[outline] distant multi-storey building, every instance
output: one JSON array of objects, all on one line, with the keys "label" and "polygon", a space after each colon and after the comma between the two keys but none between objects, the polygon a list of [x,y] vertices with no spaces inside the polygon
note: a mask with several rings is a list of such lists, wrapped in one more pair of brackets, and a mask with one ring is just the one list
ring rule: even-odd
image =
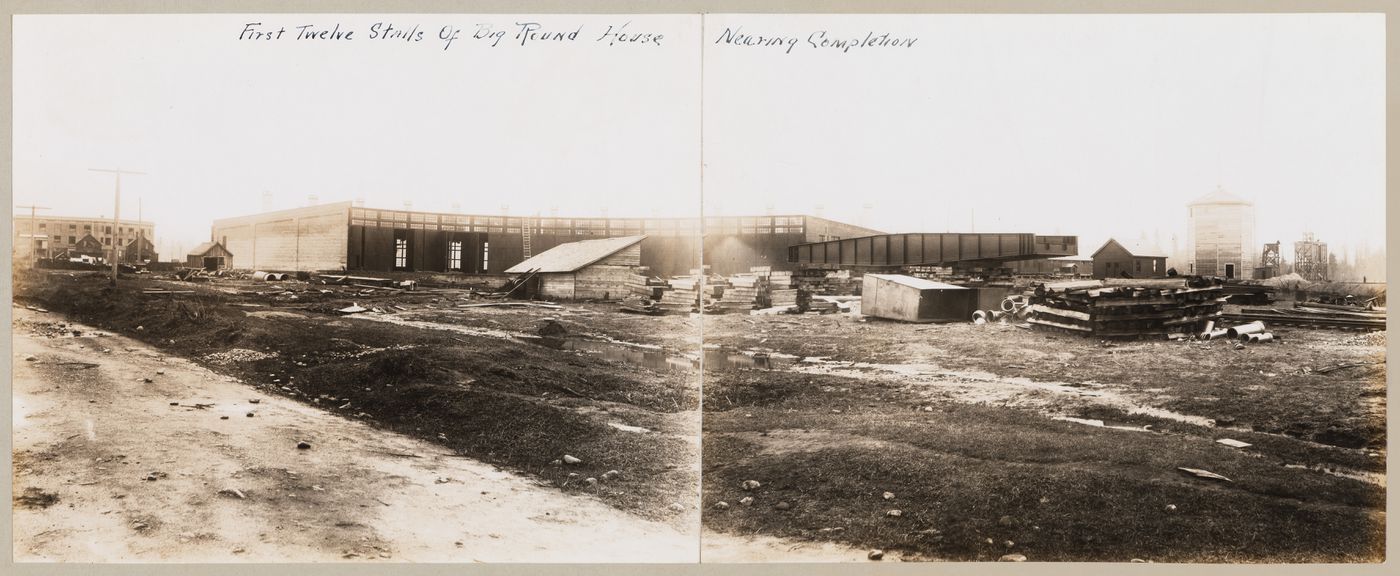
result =
[{"label": "distant multi-storey building", "polygon": [[14,239],[12,246],[16,260],[39,258],[43,259],[79,256],[93,256],[111,262],[115,248],[116,257],[126,262],[158,260],[152,241],[154,234],[154,224],[147,221],[122,220],[114,226],[113,219],[82,217],[16,215],[13,218]]},{"label": "distant multi-storey building", "polygon": [[1188,204],[1189,217],[1188,226],[1188,274],[1233,278],[1253,278],[1259,254],[1258,247],[1254,244],[1255,219],[1254,206],[1252,202],[1226,192],[1222,189],[1218,189]]}]

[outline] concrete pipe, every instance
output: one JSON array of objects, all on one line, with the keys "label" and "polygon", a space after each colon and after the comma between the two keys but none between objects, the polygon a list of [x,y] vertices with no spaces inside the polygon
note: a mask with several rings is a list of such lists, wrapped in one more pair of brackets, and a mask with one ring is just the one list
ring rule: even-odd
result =
[{"label": "concrete pipe", "polygon": [[1006,313],[1001,311],[989,311],[989,321],[999,321],[1003,319],[1006,315]]},{"label": "concrete pipe", "polygon": [[972,322],[975,324],[985,324],[988,320],[988,312],[981,310],[975,310],[972,315]]},{"label": "concrete pipe", "polygon": [[257,271],[253,273],[253,279],[260,281],[265,281],[269,282],[274,281],[280,281],[285,279],[285,275],[273,272]]},{"label": "concrete pipe", "polygon": [[1216,329],[1203,335],[1203,340],[1212,340],[1217,339],[1228,336],[1228,329]]},{"label": "concrete pipe", "polygon": [[1013,295],[1005,297],[1001,303],[1001,308],[1003,312],[1014,312],[1019,310],[1028,306],[1028,299],[1023,295]]},{"label": "concrete pipe", "polygon": [[1268,342],[1274,340],[1273,334],[1265,332],[1266,333],[1258,333],[1248,334],[1244,336],[1251,343],[1255,343]]},{"label": "concrete pipe", "polygon": [[1260,321],[1255,321],[1249,323],[1229,328],[1227,334],[1230,338],[1238,338],[1244,335],[1256,333],[1261,333],[1266,330],[1265,325]]}]

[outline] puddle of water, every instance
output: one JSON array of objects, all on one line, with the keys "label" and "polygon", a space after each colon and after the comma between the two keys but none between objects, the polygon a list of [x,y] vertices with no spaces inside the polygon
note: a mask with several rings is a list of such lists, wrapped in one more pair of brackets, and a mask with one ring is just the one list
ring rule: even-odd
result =
[{"label": "puddle of water", "polygon": [[632,426],[616,422],[608,422],[608,426],[612,427],[621,431],[637,433],[648,433],[652,431],[643,427]]},{"label": "puddle of water", "polygon": [[1334,467],[1324,467],[1320,465],[1292,464],[1284,464],[1285,468],[1310,470],[1340,477],[1361,481],[1382,487],[1386,487],[1386,479],[1384,474],[1380,473],[1345,469]]}]

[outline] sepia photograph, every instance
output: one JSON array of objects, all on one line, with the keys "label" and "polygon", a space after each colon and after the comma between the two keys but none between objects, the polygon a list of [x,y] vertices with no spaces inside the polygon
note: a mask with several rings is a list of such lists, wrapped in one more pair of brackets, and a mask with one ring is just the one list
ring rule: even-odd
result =
[{"label": "sepia photograph", "polygon": [[15,560],[41,562],[696,562],[699,554],[699,320],[660,294],[699,265],[699,16],[321,15],[22,15],[15,18],[15,108],[13,549]]},{"label": "sepia photograph", "polygon": [[[1025,561],[1224,563],[1351,563],[1384,561],[1386,463],[1384,17],[1364,14],[1152,15],[711,15],[705,19],[705,211],[723,219],[706,229],[706,260],[728,285],[704,325],[705,345],[726,352],[704,364],[704,561]],[[774,266],[736,275],[726,265],[743,259],[707,249],[734,234],[766,238],[769,214],[804,214],[802,236],[779,233],[792,217],[773,217]],[[756,290],[762,310],[736,313]]]},{"label": "sepia photograph", "polygon": [[192,564],[307,565],[497,564],[871,567],[905,562],[1159,564],[1379,564],[1386,561],[1387,448],[1386,291],[1386,15],[1381,13],[1053,14],[744,14],[693,10],[670,14],[236,13],[20,14],[12,15],[11,424],[11,562],[28,567]]}]

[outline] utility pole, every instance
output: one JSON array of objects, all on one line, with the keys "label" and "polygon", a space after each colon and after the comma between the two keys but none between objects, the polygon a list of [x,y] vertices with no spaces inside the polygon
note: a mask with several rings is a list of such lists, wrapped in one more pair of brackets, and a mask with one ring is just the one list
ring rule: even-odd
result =
[{"label": "utility pole", "polygon": [[118,251],[120,244],[120,229],[119,225],[121,184],[121,178],[122,174],[139,175],[145,175],[145,172],[130,171],[119,169],[105,169],[89,168],[90,171],[109,173],[115,174],[115,199],[112,256],[111,286],[116,286],[119,272],[119,262]]},{"label": "utility pole", "polygon": [[142,219],[143,218],[141,197],[138,197],[138,219],[137,223],[138,233],[138,239],[137,243],[138,249],[138,253],[137,264],[141,263],[143,258],[144,230]]},{"label": "utility pole", "polygon": [[36,210],[40,209],[49,210],[50,208],[32,205],[26,206],[18,206],[18,208],[27,208],[31,210],[30,229],[30,240],[31,262],[37,265],[37,251],[34,246],[33,240],[37,234],[36,221]]}]

